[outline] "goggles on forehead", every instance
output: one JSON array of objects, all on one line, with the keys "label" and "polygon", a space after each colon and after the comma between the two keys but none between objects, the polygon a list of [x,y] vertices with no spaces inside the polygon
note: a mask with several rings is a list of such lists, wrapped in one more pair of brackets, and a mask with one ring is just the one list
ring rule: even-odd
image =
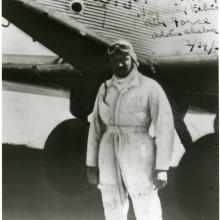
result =
[{"label": "goggles on forehead", "polygon": [[130,45],[126,44],[121,44],[117,43],[115,44],[114,44],[110,46],[109,47],[107,51],[109,56],[110,55],[111,55],[115,53],[118,48],[121,52],[128,52],[132,50],[132,47]]}]

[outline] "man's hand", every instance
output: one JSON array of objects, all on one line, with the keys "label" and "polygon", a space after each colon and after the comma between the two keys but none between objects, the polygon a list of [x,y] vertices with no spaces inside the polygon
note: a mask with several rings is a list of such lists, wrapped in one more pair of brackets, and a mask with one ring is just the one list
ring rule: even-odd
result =
[{"label": "man's hand", "polygon": [[167,184],[168,179],[167,175],[167,171],[159,171],[157,170],[155,171],[154,180],[153,179],[154,183],[155,189],[160,189],[164,188]]},{"label": "man's hand", "polygon": [[96,187],[99,183],[99,172],[97,167],[92,167],[88,166],[87,169],[87,178],[89,183],[93,185],[96,185]]}]

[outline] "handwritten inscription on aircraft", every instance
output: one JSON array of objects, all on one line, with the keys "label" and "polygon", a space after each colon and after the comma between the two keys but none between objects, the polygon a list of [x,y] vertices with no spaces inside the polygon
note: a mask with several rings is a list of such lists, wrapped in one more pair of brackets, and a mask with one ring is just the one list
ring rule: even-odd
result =
[{"label": "handwritten inscription on aircraft", "polygon": [[[153,22],[149,20],[145,21],[145,25],[155,27],[156,31],[153,32],[151,37],[154,39],[169,38],[176,37],[180,38],[185,39],[185,44],[188,49],[189,47],[189,52],[201,51],[207,54],[218,54],[218,42],[212,39],[217,39],[218,32],[216,23],[218,7],[217,0],[176,0],[174,5],[179,8],[181,12],[174,13],[174,16],[170,16],[169,20],[163,21],[163,15],[159,14],[155,17]],[[212,34],[212,38],[206,40],[201,37],[205,34]],[[216,17],[213,22],[213,16],[216,16]],[[201,42],[200,38],[203,39]]]},{"label": "handwritten inscription on aircraft", "polygon": [[[217,0],[177,0],[169,1],[170,5],[166,7],[166,5],[162,7],[156,7],[152,6],[154,1],[152,0],[93,0],[105,9],[103,24],[103,28],[105,28],[105,24],[107,13],[110,19],[111,14],[115,7],[124,9],[126,11],[127,9],[129,14],[131,12],[137,19],[135,21],[145,29],[150,27],[151,33],[151,38],[155,40],[173,38],[177,39],[182,39],[185,43],[185,47],[189,49],[189,52],[194,52],[200,50],[207,54],[217,54],[218,49],[217,43],[213,40],[218,33],[216,22],[217,17],[213,20],[213,16],[217,16],[218,4]],[[204,35],[211,34],[213,39],[206,38],[204,40],[202,36]],[[199,39],[203,39],[203,41]],[[190,41],[187,39],[191,39]]]},{"label": "handwritten inscription on aircraft", "polygon": [[72,18],[110,40],[121,38],[125,38],[131,41],[134,45],[140,60],[161,59],[167,56],[172,59],[178,56],[180,58],[190,56],[190,58],[198,56],[201,57],[208,55],[210,59],[215,58],[218,54],[218,30],[217,26],[218,0],[82,0],[84,9],[81,13],[73,13],[70,9],[70,0],[34,0],[54,10],[56,10]]}]

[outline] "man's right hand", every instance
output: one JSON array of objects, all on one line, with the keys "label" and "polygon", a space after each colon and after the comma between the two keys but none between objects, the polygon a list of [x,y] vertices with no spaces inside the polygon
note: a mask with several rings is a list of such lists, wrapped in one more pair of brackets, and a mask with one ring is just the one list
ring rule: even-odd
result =
[{"label": "man's right hand", "polygon": [[99,172],[97,167],[93,167],[87,166],[87,178],[89,183],[94,185],[98,185],[99,183]]}]

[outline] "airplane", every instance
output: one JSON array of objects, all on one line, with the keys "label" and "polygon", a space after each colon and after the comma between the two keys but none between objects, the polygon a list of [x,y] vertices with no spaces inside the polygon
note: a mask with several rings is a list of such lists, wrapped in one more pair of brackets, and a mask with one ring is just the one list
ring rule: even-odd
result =
[{"label": "airplane", "polygon": [[[57,54],[61,59],[70,64],[58,64],[54,63],[48,68],[37,66],[24,66],[20,70],[22,74],[15,74],[19,70],[18,66],[3,66],[3,80],[7,80],[32,84],[52,86],[63,86],[70,89],[70,110],[75,119],[70,121],[65,121],[56,127],[49,136],[45,144],[46,160],[46,166],[48,170],[52,171],[54,158],[58,157],[57,149],[67,149],[71,142],[75,147],[71,155],[75,155],[75,166],[82,166],[85,155],[85,142],[88,130],[88,116],[92,110],[96,94],[100,84],[111,76],[111,71],[106,51],[111,42],[119,38],[125,38],[133,44],[140,63],[140,71],[144,74],[157,80],[163,87],[170,101],[174,116],[176,130],[186,150],[186,154],[180,164],[177,174],[179,183],[176,189],[180,197],[188,198],[179,202],[189,209],[193,191],[187,191],[183,186],[187,179],[194,179],[187,182],[188,186],[195,189],[195,175],[190,172],[187,163],[194,167],[195,158],[201,158],[205,151],[211,148],[217,154],[218,138],[218,37],[217,20],[218,4],[217,0],[208,2],[202,1],[172,0],[166,1],[144,0],[75,0],[71,1],[59,0],[5,0],[1,3],[3,7],[2,16],[32,37],[34,41],[38,41]],[[193,143],[191,136],[183,120],[189,106],[194,106],[212,113],[216,114],[215,127],[215,133],[204,137]],[[212,219],[216,218],[216,205],[205,206],[214,198],[208,196],[209,200],[196,196],[201,195],[207,196],[207,192],[196,191],[194,202],[204,207],[204,215],[213,214]],[[85,173],[84,169],[74,177],[80,181]],[[216,186],[217,174],[208,178],[213,180],[212,185]],[[209,175],[211,170],[209,162],[206,168]],[[211,156],[207,153],[205,157],[212,161]],[[205,191],[208,187],[205,186],[199,190]],[[201,173],[202,179],[204,183],[206,178]],[[203,163],[202,158],[197,164]],[[194,149],[198,149],[195,154]],[[183,174],[188,174],[187,178]]]}]

